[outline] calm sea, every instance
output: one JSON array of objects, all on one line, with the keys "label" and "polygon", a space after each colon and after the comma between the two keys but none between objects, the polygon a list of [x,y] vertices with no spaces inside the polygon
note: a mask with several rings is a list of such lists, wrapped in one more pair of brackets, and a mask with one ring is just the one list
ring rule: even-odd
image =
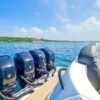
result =
[{"label": "calm sea", "polygon": [[17,43],[15,42],[0,42],[0,55],[5,54],[7,54],[13,57],[14,57],[15,53],[25,51],[34,50],[32,49],[37,49],[45,47],[48,47],[55,52],[55,59],[56,57],[55,61],[56,59],[55,64],[57,66],[69,66],[69,65],[71,62],[72,61],[77,57],[79,52],[81,48],[88,44],[92,43],[90,42],[20,42],[22,43],[18,42]]}]

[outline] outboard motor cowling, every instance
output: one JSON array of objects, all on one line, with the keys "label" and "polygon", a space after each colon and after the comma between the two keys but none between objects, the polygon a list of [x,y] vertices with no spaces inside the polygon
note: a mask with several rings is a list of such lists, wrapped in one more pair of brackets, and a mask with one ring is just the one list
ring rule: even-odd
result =
[{"label": "outboard motor cowling", "polygon": [[35,66],[36,71],[35,69],[36,73],[36,76],[35,74],[36,78],[39,78],[44,75],[47,74],[48,77],[48,73],[46,67],[46,60],[45,55],[41,50],[38,49],[30,51],[30,53],[32,56],[34,60]]},{"label": "outboard motor cowling", "polygon": [[7,55],[4,55],[0,56],[0,96],[3,97],[7,98],[7,96],[12,97],[12,95],[15,91],[14,90],[16,86],[16,75],[14,63],[13,59],[9,56]]},{"label": "outboard motor cowling", "polygon": [[0,100],[20,100],[18,99],[24,96],[24,95],[29,94],[33,92],[34,91],[30,88],[26,90],[21,93],[20,92],[18,93],[16,89],[16,88],[18,85],[16,77],[16,73],[14,59],[7,55],[4,55],[0,56]]},{"label": "outboard motor cowling", "polygon": [[25,87],[26,82],[28,85],[30,82],[30,84],[34,81],[35,77],[35,70],[34,61],[32,57],[29,52],[19,52],[21,53],[17,53],[15,57],[15,61],[16,65],[17,73],[20,83],[22,87]]},{"label": "outboard motor cowling", "polygon": [[45,53],[46,59],[46,66],[48,71],[54,70],[53,74],[52,75],[56,72],[56,69],[54,65],[55,60],[55,56],[53,51],[48,48],[41,48],[41,50]]},{"label": "outboard motor cowling", "polygon": [[5,56],[0,56],[0,90],[4,88],[6,86],[12,83],[13,85],[16,81],[16,75],[14,63],[12,58],[7,55],[3,55]]}]

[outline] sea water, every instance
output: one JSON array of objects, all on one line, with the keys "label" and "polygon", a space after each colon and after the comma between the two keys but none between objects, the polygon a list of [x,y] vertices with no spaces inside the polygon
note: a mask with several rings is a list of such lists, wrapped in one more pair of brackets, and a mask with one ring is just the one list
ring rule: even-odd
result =
[{"label": "sea water", "polygon": [[55,65],[58,66],[69,66],[69,65],[78,55],[81,49],[86,45],[90,44],[92,42],[0,42],[0,55],[2,55],[6,54],[11,56],[14,57],[15,53],[26,51],[33,50],[33,49],[37,49],[41,48],[48,47],[52,50],[54,51],[55,55]]}]

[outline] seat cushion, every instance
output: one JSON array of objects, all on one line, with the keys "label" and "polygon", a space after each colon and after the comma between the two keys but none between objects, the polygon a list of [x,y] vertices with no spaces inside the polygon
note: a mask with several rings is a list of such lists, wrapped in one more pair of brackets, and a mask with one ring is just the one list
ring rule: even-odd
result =
[{"label": "seat cushion", "polygon": [[88,77],[92,84],[95,88],[95,89],[99,89],[100,87],[100,43],[96,43],[88,45],[81,50],[78,57],[78,62],[83,64],[87,65],[87,73]]}]

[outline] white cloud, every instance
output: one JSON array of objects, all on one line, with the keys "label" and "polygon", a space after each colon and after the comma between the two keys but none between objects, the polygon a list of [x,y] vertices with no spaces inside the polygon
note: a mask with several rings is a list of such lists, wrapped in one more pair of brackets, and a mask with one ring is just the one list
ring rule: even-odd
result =
[{"label": "white cloud", "polygon": [[96,0],[96,6],[99,7],[100,7],[100,0]]},{"label": "white cloud", "polygon": [[68,34],[65,34],[70,38],[68,39],[75,40],[100,40],[100,20],[98,20],[94,17],[91,17],[85,20],[85,21],[78,25],[75,25],[68,23],[65,25],[63,27],[64,31]]},{"label": "white cloud", "polygon": [[19,28],[20,27],[15,27],[15,30],[19,33],[27,33],[27,29],[23,27]]},{"label": "white cloud", "polygon": [[[34,27],[27,28],[23,27],[19,28],[21,27],[15,27],[15,29],[13,33],[16,35],[14,36],[21,37],[19,36],[24,37],[31,37],[40,38],[53,39],[63,39],[63,34],[62,34],[59,32],[58,31],[56,27],[52,26],[49,27],[45,29],[41,29],[38,27],[32,26]],[[26,32],[26,33],[25,34],[25,32]]]},{"label": "white cloud", "polygon": [[7,34],[8,36],[29,37],[42,38],[51,39],[70,40],[100,40],[100,20],[98,20],[94,17],[91,17],[87,19],[81,23],[77,25],[76,24],[72,24],[69,20],[68,22],[67,19],[64,19],[64,22],[62,19],[62,24],[60,28],[59,29],[53,26],[51,26],[45,29],[41,29],[41,28],[35,26],[27,28],[25,27],[19,27],[13,28],[13,27],[9,29],[9,27],[7,31],[5,31],[5,27],[0,28],[0,32],[3,34],[0,34],[2,36]]},{"label": "white cloud", "polygon": [[30,30],[31,34],[32,33],[40,34],[43,33],[42,29],[41,29],[37,27],[32,27]]},{"label": "white cloud", "polygon": [[57,29],[55,27],[51,26],[48,28],[43,32],[48,33],[52,34],[57,33]]},{"label": "white cloud", "polygon": [[48,28],[44,30],[43,38],[55,40],[56,39],[62,39],[60,38],[59,37],[59,33],[57,29],[53,26],[52,26],[48,27]]}]

